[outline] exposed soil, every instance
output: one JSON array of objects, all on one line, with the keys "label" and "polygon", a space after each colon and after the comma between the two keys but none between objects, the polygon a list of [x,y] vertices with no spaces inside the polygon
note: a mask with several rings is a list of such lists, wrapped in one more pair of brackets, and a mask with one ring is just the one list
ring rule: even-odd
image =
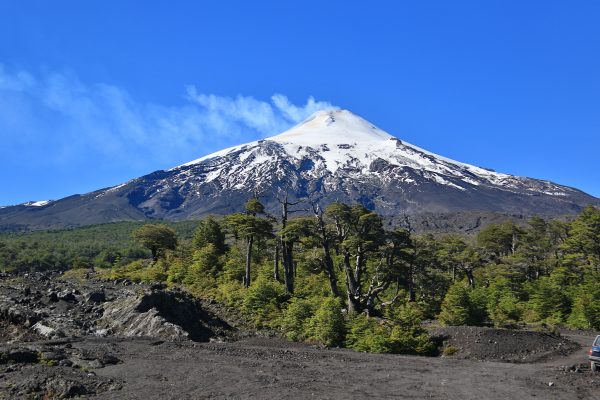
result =
[{"label": "exposed soil", "polygon": [[460,326],[456,327],[441,327],[430,329],[429,332],[443,342],[446,348],[452,349],[451,358],[465,358],[478,360],[516,362],[534,362],[566,356],[582,348],[577,343],[560,334],[522,330],[488,328],[484,327]]},{"label": "exposed soil", "polygon": [[595,332],[564,332],[559,336],[533,332],[464,327],[439,330],[436,334],[444,335],[448,344],[460,349],[451,357],[424,357],[370,354],[289,342],[279,339],[241,334],[235,313],[217,304],[198,301],[179,291],[167,290],[161,286],[133,285],[128,282],[67,282],[56,276],[35,276],[25,278],[6,277],[0,284],[0,335],[0,399],[84,398],[103,399],[200,399],[217,398],[240,399],[345,399],[379,398],[458,399],[600,399],[600,375],[590,372],[586,351],[594,336]]}]

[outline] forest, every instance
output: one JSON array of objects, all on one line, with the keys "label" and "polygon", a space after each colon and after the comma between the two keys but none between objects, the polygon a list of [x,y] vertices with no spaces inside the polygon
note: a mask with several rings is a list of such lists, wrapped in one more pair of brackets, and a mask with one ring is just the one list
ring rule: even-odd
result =
[{"label": "forest", "polygon": [[323,208],[316,203],[296,215],[299,205],[282,197],[280,215],[269,215],[256,197],[247,202],[245,212],[193,221],[170,223],[124,222],[64,230],[0,235],[0,268],[6,272],[19,272],[60,270],[73,276],[91,273],[100,278],[164,283],[184,288],[198,297],[213,299],[237,310],[251,321],[255,329],[277,333],[295,341],[310,341],[362,351],[425,354],[435,352],[435,345],[424,327],[424,321],[449,325],[478,325],[510,328],[551,329],[562,326],[600,330],[600,210],[590,205],[568,220],[546,219],[535,215],[522,225],[509,222],[488,225],[475,235],[449,235],[415,234],[409,216],[400,216],[394,224],[362,206],[335,203]]}]

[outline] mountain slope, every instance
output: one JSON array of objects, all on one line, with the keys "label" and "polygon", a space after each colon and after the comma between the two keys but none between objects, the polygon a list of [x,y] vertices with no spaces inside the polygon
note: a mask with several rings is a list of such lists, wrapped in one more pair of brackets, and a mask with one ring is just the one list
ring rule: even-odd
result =
[{"label": "mountain slope", "polygon": [[546,181],[508,175],[451,160],[434,154],[396,138],[346,110],[319,111],[301,124],[276,136],[223,150],[167,171],[158,171],[115,187],[51,202],[37,202],[0,209],[0,228],[6,229],[59,227],[135,219],[156,218],[173,220],[199,218],[208,214],[220,214],[241,210],[244,202],[257,190],[268,209],[274,210],[277,205],[276,195],[286,190],[292,198],[313,200],[325,204],[335,201],[358,202],[387,216],[408,213],[491,212],[530,215],[535,213],[553,215],[575,213],[587,204],[600,205],[600,200],[575,189]]}]

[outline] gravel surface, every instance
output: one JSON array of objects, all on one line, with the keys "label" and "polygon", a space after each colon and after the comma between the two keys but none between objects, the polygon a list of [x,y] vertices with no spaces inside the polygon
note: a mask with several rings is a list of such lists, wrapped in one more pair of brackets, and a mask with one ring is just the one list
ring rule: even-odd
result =
[{"label": "gravel surface", "polygon": [[[67,282],[59,278],[34,275],[26,279],[0,276],[0,399],[41,399],[64,398],[125,399],[360,399],[368,398],[449,399],[600,399],[600,375],[590,372],[586,351],[596,332],[562,332],[561,336],[532,332],[469,327],[443,328],[435,333],[444,336],[447,343],[460,349],[451,357],[424,357],[359,353],[342,349],[330,349],[249,334],[243,330],[235,312],[213,302],[200,302],[179,291],[169,291],[160,286],[133,285],[128,282]],[[143,321],[144,327],[136,326],[135,321]]]},{"label": "gravel surface", "polygon": [[457,358],[466,358],[478,360],[486,360],[512,362],[535,362],[568,355],[582,348],[579,344],[559,334],[523,330],[503,329],[498,329],[483,327],[459,326],[457,327],[441,327],[429,329],[430,334],[434,335],[448,347],[451,347],[454,352],[450,357]]}]

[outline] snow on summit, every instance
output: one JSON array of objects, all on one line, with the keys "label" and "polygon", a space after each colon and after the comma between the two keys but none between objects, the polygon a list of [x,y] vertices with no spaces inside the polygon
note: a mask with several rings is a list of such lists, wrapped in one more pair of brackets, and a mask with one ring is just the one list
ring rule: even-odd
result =
[{"label": "snow on summit", "polygon": [[384,182],[394,181],[404,184],[418,185],[424,180],[463,191],[475,186],[484,185],[500,186],[504,189],[529,189],[555,196],[564,195],[563,187],[546,182],[530,180],[488,170],[459,162],[434,154],[397,138],[382,130],[371,123],[347,110],[326,110],[318,111],[301,123],[282,133],[265,139],[225,149],[172,169],[172,171],[196,165],[204,165],[206,171],[204,178],[206,182],[220,180],[222,187],[241,188],[251,182],[258,185],[268,175],[274,175],[281,179],[285,177],[286,172],[283,164],[293,164],[308,178],[325,178],[325,185],[332,184],[334,177],[359,180],[374,177]]},{"label": "snow on summit", "polygon": [[376,143],[386,141],[394,137],[378,128],[372,124],[347,110],[330,110],[328,111],[320,111],[315,113],[300,124],[280,134],[268,139],[281,143],[292,143],[300,145],[311,146],[322,144],[337,144],[375,142]]}]

